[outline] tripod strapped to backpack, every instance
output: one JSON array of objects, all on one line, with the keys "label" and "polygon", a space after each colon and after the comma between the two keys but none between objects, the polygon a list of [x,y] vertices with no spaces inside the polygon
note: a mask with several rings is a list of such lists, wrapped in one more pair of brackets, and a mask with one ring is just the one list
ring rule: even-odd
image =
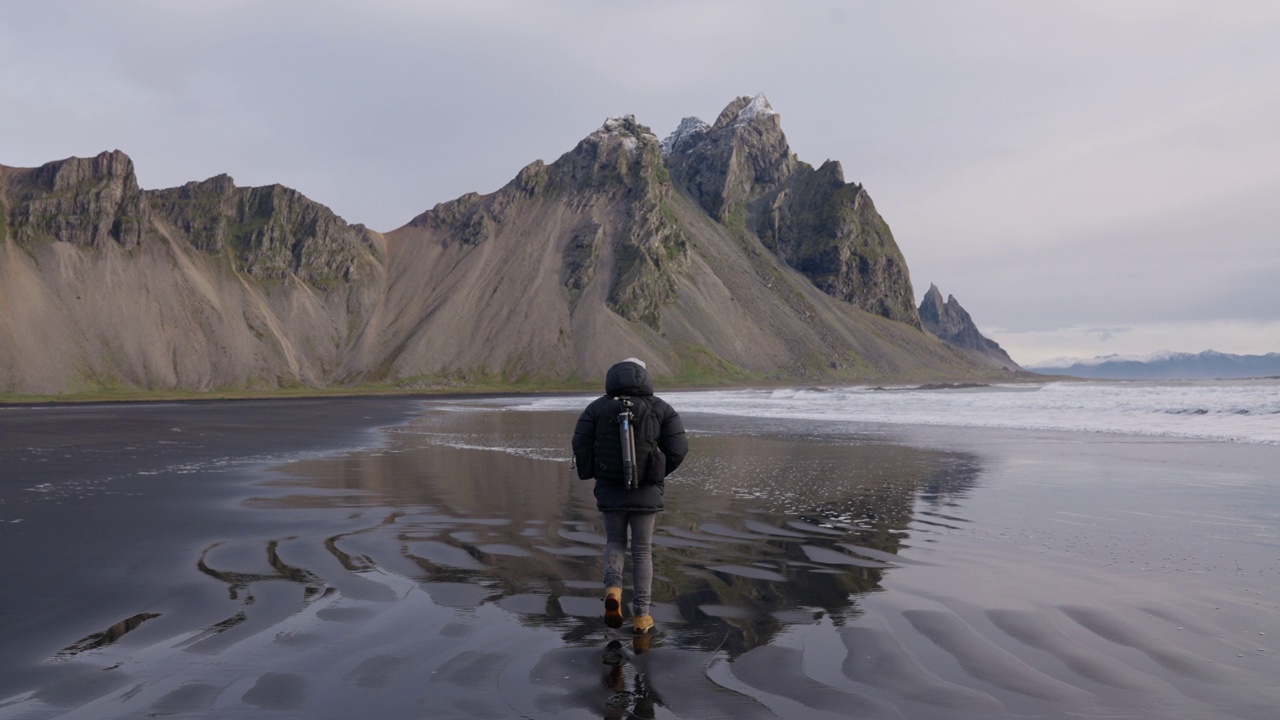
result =
[{"label": "tripod strapped to backpack", "polygon": [[620,436],[623,458],[623,476],[625,487],[629,489],[636,489],[638,485],[636,467],[636,459],[635,442],[633,426],[634,415],[632,411],[634,405],[629,397],[615,397],[614,400],[621,402],[622,410],[617,417],[620,427]]}]

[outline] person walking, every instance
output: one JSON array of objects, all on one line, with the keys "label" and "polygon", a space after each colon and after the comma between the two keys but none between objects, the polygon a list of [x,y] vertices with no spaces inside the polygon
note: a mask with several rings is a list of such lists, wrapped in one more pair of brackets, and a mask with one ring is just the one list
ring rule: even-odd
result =
[{"label": "person walking", "polygon": [[[606,539],[603,562],[605,621],[610,628],[621,628],[623,567],[629,534],[632,562],[632,630],[636,636],[646,636],[654,629],[650,609],[653,570],[652,539],[657,513],[664,509],[664,479],[681,465],[689,448],[681,417],[672,406],[655,396],[644,362],[633,357],[611,366],[605,376],[605,394],[588,404],[578,419],[572,441],[575,465],[580,479],[595,479],[594,494],[603,517]],[[624,420],[630,428],[630,439],[624,433]]]}]

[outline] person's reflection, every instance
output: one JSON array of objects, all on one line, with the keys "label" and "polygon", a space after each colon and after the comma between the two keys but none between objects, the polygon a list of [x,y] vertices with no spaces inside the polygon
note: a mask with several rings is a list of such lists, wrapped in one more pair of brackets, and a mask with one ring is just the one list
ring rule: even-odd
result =
[{"label": "person's reflection", "polygon": [[633,651],[637,656],[649,651],[653,636],[649,633],[637,634],[633,635],[632,640]]},{"label": "person's reflection", "polygon": [[[659,703],[659,698],[649,685],[648,677],[633,666],[633,676],[634,690],[627,691],[627,678],[624,669],[627,659],[622,649],[622,642],[614,639],[606,647],[603,658],[606,669],[603,678],[603,685],[613,693],[605,703],[605,713],[603,717],[607,720],[629,717],[655,718],[655,705]],[[644,635],[633,638],[633,649],[637,654],[648,651],[650,636]]]}]

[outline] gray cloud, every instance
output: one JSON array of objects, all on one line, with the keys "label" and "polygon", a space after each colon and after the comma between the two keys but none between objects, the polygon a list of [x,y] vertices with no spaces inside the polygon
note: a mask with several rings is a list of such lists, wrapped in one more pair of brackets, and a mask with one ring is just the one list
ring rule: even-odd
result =
[{"label": "gray cloud", "polygon": [[81,1],[0,4],[0,164],[27,165],[119,147],[133,157],[144,187],[165,187],[227,171],[243,186],[281,182],[327,204],[349,220],[386,231],[465,191],[492,192],[534,159],[554,160],[611,115],[631,112],[662,135],[691,113],[709,119],[736,95],[767,92],[799,157],[812,162],[840,159],[850,179],[864,183],[894,230],[922,290],[931,282],[956,295],[981,325],[1019,331],[1218,320],[1280,320],[1275,198],[1280,181],[1280,93],[1273,78],[1280,61],[1280,6],[1265,2],[878,3],[662,2],[639,4],[570,2],[415,3],[408,0],[174,3]]}]

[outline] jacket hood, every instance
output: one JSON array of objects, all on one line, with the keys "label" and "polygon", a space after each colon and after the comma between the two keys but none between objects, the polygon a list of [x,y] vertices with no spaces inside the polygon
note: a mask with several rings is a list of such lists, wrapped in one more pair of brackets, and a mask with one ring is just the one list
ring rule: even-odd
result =
[{"label": "jacket hood", "polygon": [[632,362],[623,361],[614,365],[606,373],[605,391],[608,396],[652,396],[654,392],[652,384],[644,368]]}]

